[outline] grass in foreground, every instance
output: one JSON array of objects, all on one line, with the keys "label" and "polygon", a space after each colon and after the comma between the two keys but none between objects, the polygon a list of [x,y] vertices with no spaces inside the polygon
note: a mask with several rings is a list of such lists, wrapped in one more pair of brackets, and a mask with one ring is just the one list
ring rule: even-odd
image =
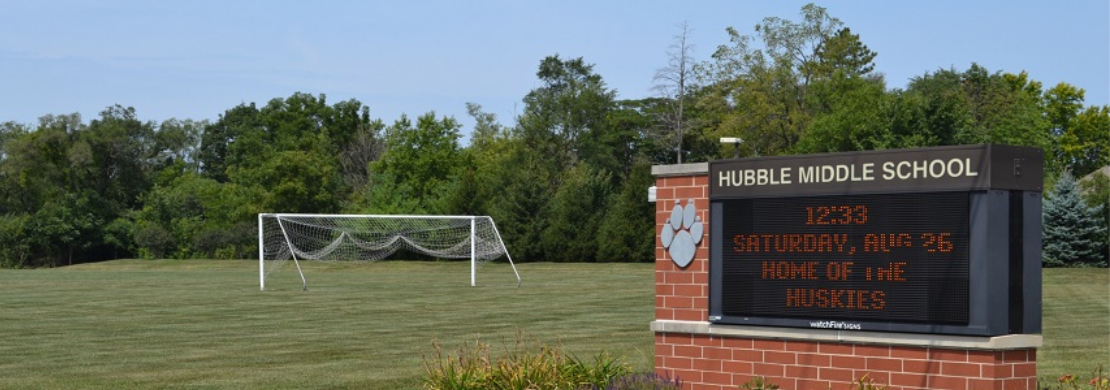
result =
[{"label": "grass in foreground", "polygon": [[1088,380],[1101,363],[1105,372],[1110,372],[1110,269],[1076,268],[1062,269],[1045,269],[1043,275],[1043,329],[1044,345],[1038,352],[1038,375],[1043,381],[1054,382],[1062,375],[1071,374]]},{"label": "grass in foreground", "polygon": [[197,389],[417,389],[423,372],[423,355],[431,353],[434,340],[449,350],[479,340],[495,346],[512,344],[519,333],[586,359],[607,349],[639,370],[651,370],[653,336],[647,327],[653,316],[653,279],[650,264],[519,264],[525,282],[519,289],[508,265],[488,264],[479,271],[479,287],[470,287],[467,262],[384,262],[371,264],[305,263],[310,290],[303,293],[297,273],[283,268],[281,277],[267,280],[267,291],[259,291],[256,261],[150,261],[128,260],[55,269],[0,270],[0,388],[38,389],[55,388],[110,389],[184,388]]},{"label": "grass in foreground", "polygon": [[[640,372],[653,368],[653,336],[647,325],[653,318],[653,274],[651,264],[519,264],[524,283],[519,289],[508,265],[490,263],[479,271],[478,287],[470,287],[467,262],[384,262],[371,264],[305,263],[310,290],[302,293],[300,278],[289,266],[267,282],[267,291],[259,291],[256,261],[154,261],[126,260],[53,269],[0,271],[0,389],[293,389],[418,389],[425,354],[433,354],[433,340],[448,351],[480,341],[497,348],[514,345],[519,334],[587,359],[607,350]],[[1044,274],[1044,346],[1039,352],[1039,376],[1050,381],[1066,373],[1085,378],[1099,364],[1110,365],[1110,269],[1047,269]]]}]

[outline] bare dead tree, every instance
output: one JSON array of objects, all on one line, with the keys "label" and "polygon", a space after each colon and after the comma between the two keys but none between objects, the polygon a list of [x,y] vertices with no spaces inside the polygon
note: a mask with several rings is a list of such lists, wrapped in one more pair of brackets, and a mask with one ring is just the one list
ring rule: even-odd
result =
[{"label": "bare dead tree", "polygon": [[657,70],[654,79],[655,84],[653,88],[667,101],[670,108],[659,119],[668,132],[676,137],[676,148],[677,162],[682,164],[683,134],[685,128],[689,125],[685,118],[685,100],[688,83],[693,79],[694,61],[692,54],[694,46],[688,41],[692,30],[685,21],[677,26],[680,30],[678,34],[674,36],[674,41],[667,50],[668,60],[667,66]]}]

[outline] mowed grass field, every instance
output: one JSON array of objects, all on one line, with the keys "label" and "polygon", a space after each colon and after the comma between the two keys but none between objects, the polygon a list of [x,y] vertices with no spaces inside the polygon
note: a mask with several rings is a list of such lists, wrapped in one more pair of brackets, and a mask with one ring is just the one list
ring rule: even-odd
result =
[{"label": "mowed grass field", "polygon": [[[434,354],[433,343],[438,342],[449,352],[479,340],[493,346],[494,352],[512,349],[521,333],[529,340],[559,347],[586,360],[606,350],[639,370],[651,370],[653,336],[647,325],[653,318],[654,282],[651,264],[518,264],[524,283],[519,289],[507,264],[489,264],[479,269],[479,287],[470,287],[467,262],[383,262],[367,264],[305,263],[310,290],[302,293],[300,280],[291,264],[267,281],[267,291],[258,291],[257,261],[160,261],[124,260],[94,264],[39,270],[0,270],[0,389],[420,389],[424,356]],[[1110,271],[1103,269],[1045,269],[1045,346],[1039,351],[1039,374],[1046,379],[1068,373],[1086,377],[1099,364],[1110,364]]]},{"label": "mowed grass field", "polygon": [[305,263],[310,291],[304,292],[291,262],[279,271],[280,275],[267,281],[267,291],[259,291],[257,261],[153,261],[127,260],[52,269],[28,270],[0,270],[0,389],[420,389],[424,357],[433,353],[433,342],[440,342],[448,353],[478,340],[491,345],[494,352],[512,348],[521,334],[530,341],[552,345],[588,360],[605,349],[641,370],[651,370],[654,338],[648,327],[653,317],[654,278],[649,264],[518,264],[524,283],[518,288],[508,264],[487,264],[479,269],[478,287],[470,287],[468,262]]},{"label": "mowed grass field", "polygon": [[1110,374],[1110,269],[1074,268],[1070,269],[1043,269],[1043,304],[1042,308],[1044,345],[1038,352],[1038,376],[1053,383],[1060,375],[1071,374],[1088,380],[1100,365],[1103,369],[1103,375]]}]

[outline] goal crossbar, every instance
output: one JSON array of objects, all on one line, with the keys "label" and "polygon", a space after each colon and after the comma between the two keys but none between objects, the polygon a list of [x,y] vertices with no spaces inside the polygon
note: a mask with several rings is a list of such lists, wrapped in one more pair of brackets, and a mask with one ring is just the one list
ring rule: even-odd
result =
[{"label": "goal crossbar", "polygon": [[356,260],[369,261],[380,260],[402,249],[438,258],[470,258],[471,286],[476,286],[476,276],[479,262],[506,256],[520,287],[521,278],[493,220],[489,216],[435,215],[302,214],[298,213],[258,213],[258,240],[260,289],[265,290],[267,274],[279,267],[267,267],[267,261],[280,263],[291,259],[296,266],[304,290],[307,290],[307,280],[300,264],[300,260]]}]

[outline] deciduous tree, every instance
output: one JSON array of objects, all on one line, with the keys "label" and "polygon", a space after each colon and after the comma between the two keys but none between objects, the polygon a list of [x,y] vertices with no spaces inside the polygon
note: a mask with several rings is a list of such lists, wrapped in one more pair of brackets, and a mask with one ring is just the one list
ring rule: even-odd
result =
[{"label": "deciduous tree", "polygon": [[[810,4],[801,9],[802,21],[796,22],[776,17],[768,17],[755,27],[755,36],[740,34],[736,29],[727,28],[731,45],[720,45],[711,60],[700,65],[699,80],[702,90],[697,105],[711,115],[710,124],[715,127],[708,135],[713,139],[720,137],[743,137],[745,153],[759,155],[774,155],[794,152],[816,116],[833,109],[826,96],[813,96],[818,84],[867,77],[873,68],[874,53],[861,43],[858,36],[843,28],[843,23],[828,14],[825,8]],[[865,84],[841,82],[839,86],[823,88],[834,90]],[[723,147],[720,154],[727,153]]]},{"label": "deciduous tree", "polygon": [[1095,107],[1097,106],[1083,107],[1085,91],[1066,83],[1060,83],[1045,93],[1045,113],[1056,141],[1052,152],[1063,168],[1070,169],[1076,176],[1082,176],[1110,164],[1110,110],[1110,106]]},{"label": "deciduous tree", "polygon": [[585,62],[581,57],[568,60],[561,59],[558,55],[545,57],[538,68],[537,75],[543,85],[531,91],[524,98],[524,113],[519,119],[519,126],[524,139],[533,147],[543,150],[544,155],[549,156],[559,171],[569,169],[581,159],[596,156],[601,152],[591,142],[600,140],[605,131],[605,120],[615,101],[615,92],[607,88],[601,76],[593,72],[593,65]]},{"label": "deciduous tree", "polygon": [[381,157],[370,165],[371,178],[367,201],[361,207],[367,210],[377,210],[390,209],[409,213],[434,214],[443,212],[445,191],[466,162],[459,144],[461,125],[454,119],[449,117],[437,118],[433,111],[417,117],[415,125],[404,116],[386,130],[387,149]]}]

